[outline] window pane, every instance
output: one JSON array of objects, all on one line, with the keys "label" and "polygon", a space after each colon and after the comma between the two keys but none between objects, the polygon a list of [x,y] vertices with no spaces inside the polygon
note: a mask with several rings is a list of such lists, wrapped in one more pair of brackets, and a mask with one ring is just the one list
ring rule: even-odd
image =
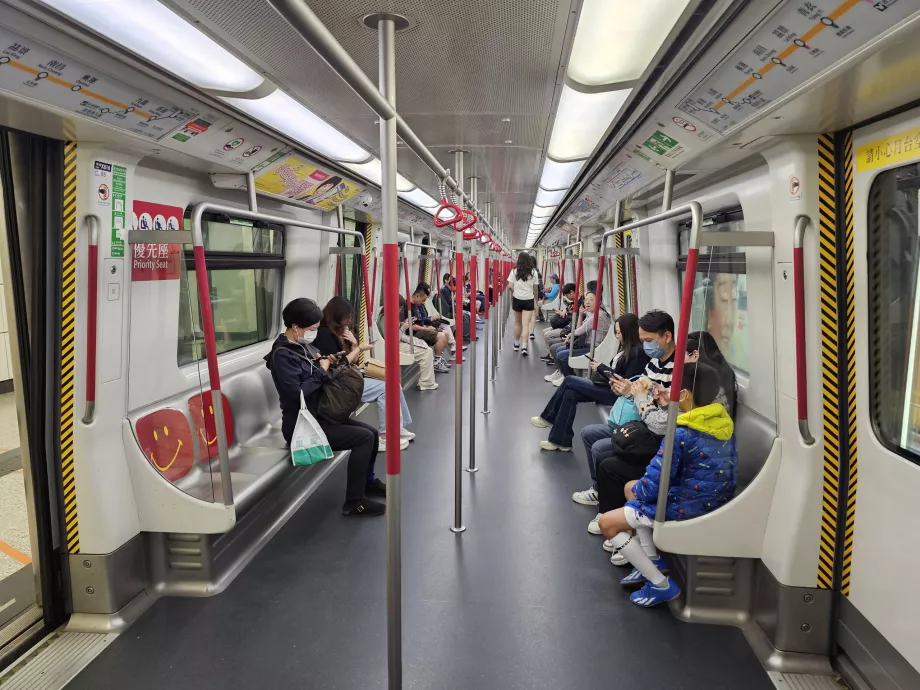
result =
[{"label": "window pane", "polygon": [[913,454],[920,454],[920,368],[917,363],[920,352],[920,300],[918,296],[918,229],[918,191],[920,187],[920,165],[912,164],[880,173],[870,189],[868,208],[869,307],[870,315],[870,389],[872,418],[878,436],[889,447],[899,447]]},{"label": "window pane", "polygon": [[748,349],[747,306],[746,275],[734,273],[712,273],[706,275],[698,272],[694,289],[690,327],[691,331],[707,331],[712,335],[726,359],[735,369],[749,374]]},{"label": "window pane", "polygon": [[[225,222],[212,219],[205,216],[202,222],[203,243],[206,251],[283,255],[283,229],[279,226],[257,227],[264,224],[255,224],[251,221],[240,219],[233,219]],[[184,226],[186,230],[191,230],[191,220],[185,217]]]},{"label": "window pane", "polygon": [[[214,327],[218,354],[234,350],[271,339],[275,334],[280,313],[281,285],[281,269],[240,268],[232,269],[208,270],[208,276],[214,321]],[[192,363],[205,357],[198,299],[198,290],[194,269],[181,271],[178,358],[179,366]]]}]

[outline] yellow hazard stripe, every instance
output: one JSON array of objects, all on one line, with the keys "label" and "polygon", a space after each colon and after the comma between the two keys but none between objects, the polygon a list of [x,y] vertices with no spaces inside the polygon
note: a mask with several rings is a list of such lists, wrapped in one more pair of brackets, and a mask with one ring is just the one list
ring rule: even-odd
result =
[{"label": "yellow hazard stripe", "polygon": [[[618,298],[618,311],[621,316],[628,311],[627,302],[626,271],[625,272],[626,257],[623,255],[616,255],[617,282]],[[631,245],[631,240],[627,244],[625,235],[630,233],[620,233],[615,236],[615,247],[620,248]]]},{"label": "yellow hazard stripe", "polygon": [[847,448],[848,470],[841,578],[841,590],[844,596],[849,596],[855,519],[858,472],[858,451],[856,399],[855,273],[854,255],[853,160],[852,135],[847,133],[844,145],[844,204],[845,274],[845,308],[846,346],[845,351]]},{"label": "yellow hazard stripe", "polygon": [[817,582],[821,589],[833,588],[840,467],[838,412],[838,370],[837,366],[838,348],[836,238],[835,228],[836,222],[834,179],[834,146],[833,135],[823,133],[818,139],[819,261],[821,292],[821,340],[822,354],[824,462],[820,544]]},{"label": "yellow hazard stripe", "polygon": [[77,186],[77,143],[69,140],[64,147],[62,266],[61,396],[60,433],[65,536],[68,553],[79,553],[80,547],[76,488],[75,483],[73,438],[74,406],[75,323],[76,301],[76,250],[77,228],[76,204]]},{"label": "yellow hazard stripe", "polygon": [[[365,342],[369,341],[369,334],[367,330],[367,315],[369,307],[370,293],[370,285],[365,285],[366,289],[362,289],[362,297],[360,307],[359,342]],[[372,240],[372,226],[369,222],[365,227],[364,240],[365,238],[365,253],[362,259],[365,262],[366,272],[369,281],[371,278],[370,261]],[[365,360],[365,355],[363,352],[360,357],[362,365]]]}]

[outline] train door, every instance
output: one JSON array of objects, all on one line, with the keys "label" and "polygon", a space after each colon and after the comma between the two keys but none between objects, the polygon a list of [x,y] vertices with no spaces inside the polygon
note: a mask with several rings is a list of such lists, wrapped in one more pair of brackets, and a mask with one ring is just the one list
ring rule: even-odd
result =
[{"label": "train door", "polygon": [[[72,364],[74,341],[73,288],[73,257],[76,228],[75,201],[75,148],[64,143],[0,128],[0,301],[0,669],[9,664],[25,648],[62,622],[64,615],[64,559],[67,537],[63,529],[74,495],[71,448],[62,446],[71,417],[69,397],[73,384]],[[70,310],[61,307],[70,290]],[[60,261],[70,251],[71,261]]]},{"label": "train door", "polygon": [[838,281],[846,279],[839,291],[841,360],[841,449],[847,462],[841,462],[835,582],[839,590],[837,635],[840,646],[875,687],[896,688],[920,687],[920,628],[916,620],[920,599],[914,580],[920,569],[920,553],[915,540],[920,531],[920,278],[920,110],[913,110],[836,137],[837,203]]}]

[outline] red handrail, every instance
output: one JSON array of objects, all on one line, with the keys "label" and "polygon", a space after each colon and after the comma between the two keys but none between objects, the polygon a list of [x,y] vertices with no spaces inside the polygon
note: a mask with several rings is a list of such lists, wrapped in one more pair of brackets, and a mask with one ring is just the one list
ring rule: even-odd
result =
[{"label": "red handrail", "polygon": [[[477,273],[477,258],[475,253],[472,253],[469,261],[470,271],[471,292],[470,307],[470,341],[475,347],[476,337],[476,317],[477,301],[476,297]],[[463,348],[457,348],[459,351]]]},{"label": "red handrail", "polygon": [[87,271],[87,335],[85,393],[85,407],[82,422],[89,425],[93,420],[95,415],[97,351],[98,277],[98,237],[99,219],[95,215],[91,215],[86,217],[89,228],[88,262]]},{"label": "red handrail", "polygon": [[793,255],[794,300],[795,304],[795,336],[796,379],[798,422],[799,429],[803,442],[807,445],[812,445],[815,441],[810,431],[808,421],[808,399],[806,348],[805,301],[803,246],[804,232],[810,222],[809,216],[799,215],[795,220]]},{"label": "red handrail", "polygon": [[[457,224],[462,219],[462,211],[459,206],[449,202],[446,198],[442,198],[441,205],[435,213],[433,219],[434,226],[439,228]],[[441,218],[441,213],[449,209],[454,213],[448,218]]]}]

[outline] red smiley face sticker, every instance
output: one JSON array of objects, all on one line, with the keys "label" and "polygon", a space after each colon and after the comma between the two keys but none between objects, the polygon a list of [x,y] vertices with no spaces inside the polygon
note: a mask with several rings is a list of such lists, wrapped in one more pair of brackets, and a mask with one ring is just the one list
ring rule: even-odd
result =
[{"label": "red smiley face sticker", "polygon": [[168,408],[156,411],[138,420],[136,424],[137,439],[144,454],[155,468],[172,483],[188,474],[194,462],[194,454],[190,427],[184,414],[177,410]]},{"label": "red smiley face sticker", "polygon": [[[207,391],[202,394],[193,396],[188,401],[189,408],[195,427],[198,446],[198,455],[203,463],[218,456],[216,428],[211,392]],[[226,397],[223,397],[223,414],[228,448],[232,443],[234,436],[234,431],[232,410]]]}]

